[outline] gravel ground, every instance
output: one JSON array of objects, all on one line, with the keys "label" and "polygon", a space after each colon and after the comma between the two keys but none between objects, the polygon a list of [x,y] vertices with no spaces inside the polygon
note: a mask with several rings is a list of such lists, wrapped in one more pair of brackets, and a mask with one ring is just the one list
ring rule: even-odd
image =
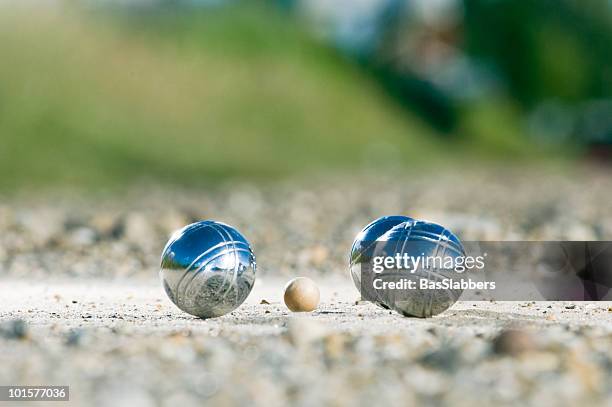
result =
[{"label": "gravel ground", "polygon": [[[0,384],[70,384],[73,404],[148,406],[217,404],[297,405],[410,405],[414,404],[457,405],[521,404],[534,405],[610,405],[612,401],[612,303],[460,302],[443,314],[427,320],[406,318],[358,300],[358,294],[347,275],[347,255],[354,235],[373,218],[388,214],[404,214],[445,224],[465,240],[503,240],[542,239],[612,240],[612,178],[607,170],[583,169],[564,175],[499,169],[486,172],[442,173],[401,181],[387,177],[357,177],[295,181],[266,186],[231,184],[208,191],[146,187],[118,196],[30,195],[0,199],[0,346]],[[157,278],[158,257],[170,232],[192,220],[214,218],[237,226],[251,241],[258,259],[258,282],[246,303],[233,313],[217,319],[202,321],[181,312],[166,299]],[[322,291],[320,309],[308,315],[291,314],[280,301],[285,281],[299,274],[314,277]]]}]

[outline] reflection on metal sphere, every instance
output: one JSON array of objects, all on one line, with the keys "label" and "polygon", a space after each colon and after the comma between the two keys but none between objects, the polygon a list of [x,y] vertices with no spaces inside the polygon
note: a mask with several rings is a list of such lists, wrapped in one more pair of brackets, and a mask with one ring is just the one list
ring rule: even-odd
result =
[{"label": "reflection on metal sphere", "polygon": [[254,284],[256,271],[255,257],[247,240],[234,228],[223,223],[209,220],[191,224],[175,232],[166,245],[162,254],[160,275],[165,292],[174,304],[187,313],[203,318],[217,317],[233,311],[247,298]]},{"label": "reflection on metal sphere", "polygon": [[[418,268],[411,270],[391,268],[375,274],[371,269],[373,257],[392,257],[405,255],[424,258],[455,258],[465,256],[465,251],[460,241],[452,232],[440,225],[428,222],[409,219],[395,225],[382,234],[377,233],[385,227],[382,226],[371,234],[375,241],[362,239],[362,254],[353,256],[355,244],[351,256],[351,274],[356,284],[358,280],[363,298],[388,308],[393,309],[406,316],[427,317],[441,313],[450,307],[461,295],[462,290],[444,289],[420,289],[420,280],[436,282],[457,276],[455,270],[438,267],[425,267],[422,262]],[[416,283],[416,289],[390,289],[382,290],[374,288],[372,283],[375,278],[387,282],[396,282],[409,279]],[[385,218],[381,218],[364,229],[364,235],[368,235],[369,230],[375,228],[378,223],[393,222]],[[398,217],[388,217],[399,221]]]},{"label": "reflection on metal sphere", "polygon": [[[377,239],[396,226],[402,223],[412,220],[412,218],[404,216],[384,216],[373,221],[362,229],[355,238],[351,249],[349,261],[350,263],[349,268],[351,277],[357,289],[361,292],[361,276],[362,264],[371,262],[371,256],[376,243]],[[377,305],[388,308],[385,304],[377,303]]]}]

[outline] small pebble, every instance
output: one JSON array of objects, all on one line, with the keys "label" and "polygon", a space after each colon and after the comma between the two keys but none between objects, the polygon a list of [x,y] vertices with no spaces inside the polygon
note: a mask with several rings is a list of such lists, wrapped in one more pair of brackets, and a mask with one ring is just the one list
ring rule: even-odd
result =
[{"label": "small pebble", "polygon": [[27,325],[25,321],[21,319],[13,319],[15,320],[6,321],[0,325],[0,335],[8,339],[22,339],[27,337]]},{"label": "small pebble", "polygon": [[77,346],[81,343],[83,335],[83,331],[79,329],[72,329],[66,334],[65,343],[68,346]]},{"label": "small pebble", "polygon": [[503,355],[518,356],[522,354],[535,349],[535,344],[531,335],[524,331],[509,329],[501,332],[493,341],[493,350],[495,353]]},{"label": "small pebble", "polygon": [[433,368],[448,371],[454,371],[460,366],[460,360],[461,350],[459,349],[448,346],[444,346],[439,349],[428,352],[420,358],[422,364]]},{"label": "small pebble", "polygon": [[319,303],[320,297],[320,293],[318,287],[311,279],[304,277],[299,277],[290,281],[286,286],[284,294],[284,302],[291,311],[296,312],[309,312],[315,310]]}]

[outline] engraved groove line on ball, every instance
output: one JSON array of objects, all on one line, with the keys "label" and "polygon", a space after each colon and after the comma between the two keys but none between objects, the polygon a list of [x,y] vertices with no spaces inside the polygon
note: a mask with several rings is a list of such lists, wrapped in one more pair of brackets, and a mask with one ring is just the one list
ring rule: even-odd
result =
[{"label": "engraved groove line on ball", "polygon": [[[176,290],[177,302],[181,301],[180,300],[181,294],[181,286],[185,278],[192,270],[195,265],[200,260],[205,256],[209,254],[213,251],[223,246],[226,242],[221,242],[216,245],[210,248],[196,257],[192,262],[185,270],[179,281],[176,286]],[[192,230],[200,230],[205,226],[201,227],[197,227]],[[206,227],[210,225],[205,225]],[[199,266],[198,270],[201,268]],[[190,283],[186,284],[189,285]]]},{"label": "engraved groove line on ball", "polygon": [[[213,261],[228,254],[240,252],[246,253],[250,255],[252,252],[246,249],[238,248],[239,249],[232,250],[226,249],[210,258],[194,271],[190,280],[186,283],[185,292],[197,276],[199,274]],[[230,242],[227,242],[224,244],[229,245]],[[224,278],[224,285],[226,281]]]},{"label": "engraved groove line on ball", "polygon": [[[230,240],[229,241],[233,247],[232,252],[234,256],[234,270],[232,282],[237,280],[237,275],[238,259],[236,247],[236,241],[232,237],[228,230],[224,227],[219,227],[220,231],[218,232],[221,234],[225,233]],[[227,273],[225,273],[223,279],[224,277],[223,283],[218,289],[217,293],[221,291],[221,289],[227,282]],[[228,284],[227,288],[223,294],[223,298],[225,298],[229,292],[233,284]],[[217,227],[217,225],[214,226]]]},{"label": "engraved groove line on ball", "polygon": [[206,221],[201,224],[198,224],[189,230],[192,233],[208,227],[220,234],[222,241],[198,256],[189,266],[181,278],[176,288],[177,303],[183,304],[184,298],[191,283],[195,277],[212,259],[205,262],[193,273],[194,275],[186,284],[182,284],[185,278],[192,270],[192,267],[203,257],[220,248],[227,244],[227,240],[223,234],[215,227],[216,225],[211,221]]},{"label": "engraved groove line on ball", "polygon": [[[227,249],[220,252],[211,257],[201,264],[199,268],[192,273],[192,275],[188,282],[184,284],[183,295],[186,296],[188,290],[192,283],[201,272],[209,265],[215,260],[226,255],[231,253],[232,251],[236,252],[238,251],[250,254],[252,253],[249,250],[240,248],[240,249],[233,250]],[[224,242],[224,245],[228,245],[232,242]],[[222,290],[218,289],[215,293],[218,293]],[[223,284],[225,284],[226,282],[225,278]],[[213,277],[212,275],[206,279]]]},{"label": "engraved groove line on ball", "polygon": [[[236,267],[238,260],[237,258],[235,241],[227,230],[223,227],[219,225],[212,225],[215,229],[227,243],[232,245],[232,251],[227,253],[233,253],[234,257],[234,268]],[[224,285],[227,284],[227,273],[224,273],[223,277],[223,281],[217,290],[216,294],[220,293]],[[232,285],[228,285],[228,288],[222,297],[225,299]]]}]

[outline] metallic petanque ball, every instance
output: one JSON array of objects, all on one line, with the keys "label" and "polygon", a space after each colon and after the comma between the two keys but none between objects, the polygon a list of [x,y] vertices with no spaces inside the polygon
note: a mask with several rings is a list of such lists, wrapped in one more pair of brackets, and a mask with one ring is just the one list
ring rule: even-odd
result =
[{"label": "metallic petanque ball", "polygon": [[[362,264],[370,262],[372,254],[379,236],[380,237],[397,225],[412,220],[412,218],[404,216],[384,216],[373,221],[366,226],[359,232],[355,238],[350,252],[349,265],[350,274],[356,288],[361,292],[361,276]],[[377,305],[387,308],[384,304],[377,303]]]},{"label": "metallic petanque ball", "polygon": [[220,316],[232,311],[242,304],[249,294],[255,282],[256,266],[255,256],[247,239],[234,228],[221,222],[207,220],[188,225],[174,233],[166,245],[162,254],[160,275],[165,292],[174,304],[187,313],[202,318],[211,318]]},{"label": "metallic petanque ball", "polygon": [[381,274],[374,274],[372,270],[373,257],[398,255],[419,256],[461,257],[466,255],[461,242],[452,232],[440,225],[403,216],[388,216],[377,219],[365,227],[356,237],[350,252],[350,271],[353,281],[363,298],[385,308],[393,309],[406,316],[429,317],[440,313],[449,308],[461,296],[462,290],[405,289],[399,290],[378,290],[373,287],[373,279],[379,278],[387,282],[396,282],[402,279],[414,280],[418,285],[420,278],[435,282],[445,278],[457,277],[455,270],[435,269],[420,267],[412,272],[406,270],[386,269]]},{"label": "metallic petanque ball", "polygon": [[[459,239],[449,230],[438,224],[419,220],[410,220],[394,227],[380,237],[374,251],[374,256],[404,254],[414,256],[448,258],[465,257],[465,250]],[[376,300],[404,315],[425,318],[441,313],[454,304],[462,294],[462,290],[450,289],[423,289],[417,288],[410,290],[373,290]],[[377,276],[384,281],[398,281],[402,279],[414,280],[418,288],[421,278],[431,282],[438,282],[448,278],[452,279],[460,277],[454,269],[447,269],[440,267],[424,267],[422,265],[415,270],[411,271],[394,269],[386,270]]]}]

